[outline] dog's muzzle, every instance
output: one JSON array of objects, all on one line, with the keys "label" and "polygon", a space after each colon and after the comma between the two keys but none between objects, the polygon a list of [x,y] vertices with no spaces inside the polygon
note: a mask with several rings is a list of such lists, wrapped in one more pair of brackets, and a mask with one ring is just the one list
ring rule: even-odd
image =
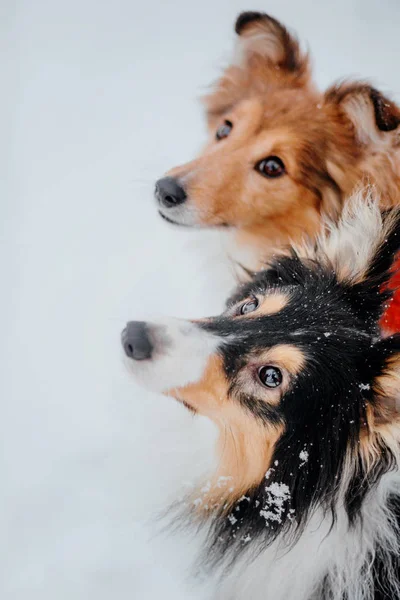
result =
[{"label": "dog's muzzle", "polygon": [[214,335],[204,330],[196,323],[180,319],[166,318],[150,322],[130,321],[122,332],[121,339],[122,346],[127,359],[126,364],[138,382],[148,389],[158,392],[165,392],[172,388],[182,386],[200,379],[211,355],[215,353],[221,341]]}]

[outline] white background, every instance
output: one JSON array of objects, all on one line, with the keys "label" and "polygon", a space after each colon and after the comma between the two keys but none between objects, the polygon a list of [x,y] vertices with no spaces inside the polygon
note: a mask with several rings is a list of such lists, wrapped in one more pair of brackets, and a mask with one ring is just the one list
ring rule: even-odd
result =
[{"label": "white background", "polygon": [[294,28],[311,49],[318,83],[323,87],[345,74],[372,78],[376,85],[400,100],[400,1],[392,0],[289,1],[252,5],[233,0],[173,1],[102,0],[3,0],[0,8],[2,85],[1,102],[1,273],[1,365],[0,596],[2,600],[167,599],[210,598],[207,589],[187,590],[184,575],[191,552],[186,538],[147,538],[156,510],[178,495],[183,483],[210,460],[213,431],[208,424],[193,418],[171,400],[144,392],[133,383],[122,366],[118,335],[126,320],[162,313],[183,316],[206,314],[220,309],[230,278],[222,260],[218,235],[171,229],[158,218],[152,196],[154,181],[168,168],[193,157],[204,138],[202,111],[196,100],[230,57],[235,14],[245,9],[266,10]]}]

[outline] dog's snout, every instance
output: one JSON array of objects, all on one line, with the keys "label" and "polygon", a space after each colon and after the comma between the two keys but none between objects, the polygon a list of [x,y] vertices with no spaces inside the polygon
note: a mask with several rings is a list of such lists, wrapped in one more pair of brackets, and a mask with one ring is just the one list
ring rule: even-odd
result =
[{"label": "dog's snout", "polygon": [[150,359],[152,355],[153,347],[149,337],[148,327],[146,323],[141,321],[133,321],[128,323],[122,334],[121,339],[125,354],[130,358],[134,360],[141,360]]},{"label": "dog's snout", "polygon": [[186,200],[186,194],[184,189],[177,179],[170,177],[164,177],[156,182],[156,196],[158,200],[163,206],[167,208],[171,208],[181,204]]}]

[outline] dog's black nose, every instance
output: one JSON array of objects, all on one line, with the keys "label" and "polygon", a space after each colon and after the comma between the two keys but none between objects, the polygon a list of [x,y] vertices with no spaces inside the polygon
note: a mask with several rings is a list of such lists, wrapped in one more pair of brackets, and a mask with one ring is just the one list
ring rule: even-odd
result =
[{"label": "dog's black nose", "polygon": [[126,355],[130,358],[136,360],[143,360],[151,358],[153,347],[149,338],[147,324],[141,321],[133,321],[128,323],[125,329],[123,330],[121,338],[122,344]]},{"label": "dog's black nose", "polygon": [[156,186],[155,190],[156,196],[158,200],[161,204],[167,208],[171,208],[181,204],[185,201],[187,196],[183,187],[179,184],[177,180],[171,177],[164,177],[156,182]]}]

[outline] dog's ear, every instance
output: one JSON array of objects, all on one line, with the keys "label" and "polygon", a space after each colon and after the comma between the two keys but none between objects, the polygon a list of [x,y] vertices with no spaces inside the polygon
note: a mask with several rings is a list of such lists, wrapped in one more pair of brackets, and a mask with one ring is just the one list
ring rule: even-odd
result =
[{"label": "dog's ear", "polygon": [[382,469],[382,465],[386,463],[387,470],[393,469],[395,458],[398,458],[400,438],[400,335],[397,334],[388,338],[378,340],[371,345],[367,344],[364,360],[359,366],[359,375],[360,379],[358,386],[364,399],[363,408],[363,416],[360,433],[359,450],[364,472],[374,473],[375,468]]},{"label": "dog's ear", "polygon": [[325,95],[326,102],[335,104],[351,123],[354,128],[357,141],[362,145],[368,145],[374,142],[380,142],[384,139],[400,144],[400,109],[396,104],[367,83],[344,83],[334,86],[327,91]]},{"label": "dog's ear", "polygon": [[256,12],[243,12],[238,17],[235,24],[235,30],[237,37],[232,64],[226,69],[222,76],[213,86],[211,93],[202,98],[208,113],[209,124],[213,126],[222,115],[244,97],[252,88],[259,91],[265,92],[265,87],[270,85],[298,87],[306,85],[310,77],[308,55],[302,52],[298,40],[277,20],[264,13]]},{"label": "dog's ear", "polygon": [[400,401],[400,333],[386,338],[377,340],[372,347],[368,357],[368,370],[376,373],[373,392],[385,401],[395,400]]},{"label": "dog's ear", "polygon": [[368,431],[368,440],[366,446],[370,459],[377,458],[381,453],[382,442],[390,449],[397,453],[400,439],[400,415],[399,411],[400,401],[400,335],[396,334],[387,338],[381,339],[375,342],[367,353],[365,368],[365,377],[367,381],[374,375],[372,386],[364,385],[360,386],[367,401],[366,408],[366,423]]},{"label": "dog's ear", "polygon": [[238,42],[238,49],[239,57],[250,63],[254,58],[265,61],[269,64],[288,73],[296,74],[297,76],[305,74],[308,68],[308,61],[306,56],[301,52],[298,40],[277,20],[265,13],[255,12],[243,12],[238,17],[235,24],[235,31],[239,37]]}]

